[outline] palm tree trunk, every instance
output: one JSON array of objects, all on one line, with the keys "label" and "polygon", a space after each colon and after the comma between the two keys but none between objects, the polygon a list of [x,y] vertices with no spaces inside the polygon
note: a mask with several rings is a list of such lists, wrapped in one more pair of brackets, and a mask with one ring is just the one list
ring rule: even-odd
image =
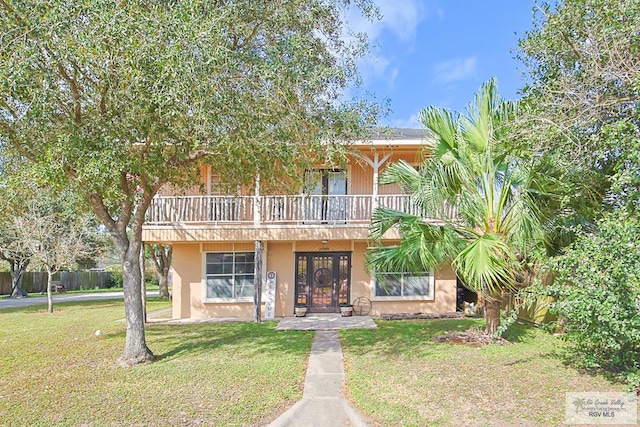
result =
[{"label": "palm tree trunk", "polygon": [[483,299],[484,303],[484,316],[486,324],[485,328],[485,332],[490,335],[494,335],[496,332],[500,324],[501,295],[497,294],[491,295],[485,295]]}]

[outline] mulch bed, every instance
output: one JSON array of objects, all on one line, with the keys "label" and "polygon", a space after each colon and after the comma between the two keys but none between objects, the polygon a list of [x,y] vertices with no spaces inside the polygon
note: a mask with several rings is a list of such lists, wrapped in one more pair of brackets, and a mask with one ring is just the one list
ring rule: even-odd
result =
[{"label": "mulch bed", "polygon": [[451,312],[449,313],[382,313],[380,316],[381,319],[386,320],[405,320],[428,319],[461,319],[465,317],[464,313],[460,312]]},{"label": "mulch bed", "polygon": [[483,331],[475,329],[470,329],[463,332],[452,331],[440,336],[433,337],[433,340],[440,343],[459,344],[468,345],[474,347],[481,347],[490,344],[505,345],[511,343],[503,338],[485,334]]}]

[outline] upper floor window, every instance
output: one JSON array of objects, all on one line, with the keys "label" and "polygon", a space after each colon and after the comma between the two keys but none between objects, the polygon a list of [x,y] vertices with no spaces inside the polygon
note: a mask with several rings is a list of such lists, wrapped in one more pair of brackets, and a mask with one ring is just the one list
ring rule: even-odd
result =
[{"label": "upper floor window", "polygon": [[208,194],[211,196],[231,196],[240,195],[242,192],[242,188],[241,186],[224,181],[221,177],[220,174],[212,170],[209,166],[207,171],[208,179]]},{"label": "upper floor window", "polygon": [[330,169],[318,169],[316,170],[307,170],[305,173],[305,192],[311,195],[347,195],[347,176],[344,170]]},{"label": "upper floor window", "polygon": [[255,256],[255,252],[232,252],[228,253],[206,253],[206,276],[205,299],[249,299],[253,298],[254,292],[254,276]]},{"label": "upper floor window", "polygon": [[223,195],[224,193],[222,184],[220,179],[220,175],[214,172],[212,172],[211,174],[210,172],[209,187],[209,194],[212,195]]}]

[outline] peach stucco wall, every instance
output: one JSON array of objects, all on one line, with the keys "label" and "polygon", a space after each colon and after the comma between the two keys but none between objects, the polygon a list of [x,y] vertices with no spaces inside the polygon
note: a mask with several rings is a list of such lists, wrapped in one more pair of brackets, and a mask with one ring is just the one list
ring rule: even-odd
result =
[{"label": "peach stucco wall", "polygon": [[293,314],[294,294],[294,255],[291,242],[267,242],[267,252],[266,271],[276,271],[276,300],[275,317],[289,316]]},{"label": "peach stucco wall", "polygon": [[201,244],[175,244],[173,259],[173,310],[172,314],[174,318],[247,317],[253,317],[253,302],[213,303],[207,303],[203,301],[204,291],[203,287],[204,283],[204,255],[201,251]]},{"label": "peach stucco wall", "polygon": [[403,300],[387,301],[376,299],[373,290],[373,282],[364,263],[364,257],[367,247],[366,242],[355,242],[352,257],[352,302],[359,296],[367,296],[372,302],[371,316],[379,316],[385,313],[447,313],[456,311],[456,297],[457,293],[455,272],[448,266],[444,266],[436,271],[434,287],[434,298],[430,300]]},{"label": "peach stucco wall", "polygon": [[[343,251],[352,252],[352,276],[351,299],[352,303],[358,296],[365,296],[373,301],[371,315],[378,316],[384,313],[442,313],[455,311],[456,297],[456,281],[454,272],[447,266],[436,271],[434,298],[430,300],[408,301],[377,301],[372,292],[372,282],[364,263],[364,257],[367,247],[366,242],[334,241],[323,243],[316,241],[304,242],[265,242],[264,248],[265,264],[264,270],[277,272],[275,317],[292,316],[294,303],[294,284],[295,252],[325,252]],[[173,318],[248,317],[253,315],[252,302],[220,303],[203,301],[204,254],[200,248],[206,249],[206,243],[174,244],[173,273]],[[241,243],[243,248],[247,248],[250,243]]]}]

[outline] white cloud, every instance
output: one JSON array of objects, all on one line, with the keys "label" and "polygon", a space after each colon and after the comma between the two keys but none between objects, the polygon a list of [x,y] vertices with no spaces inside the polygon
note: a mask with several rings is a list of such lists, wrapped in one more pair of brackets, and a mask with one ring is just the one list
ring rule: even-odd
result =
[{"label": "white cloud", "polygon": [[415,41],[418,26],[424,19],[433,14],[441,17],[441,11],[429,9],[424,0],[375,0],[374,2],[380,9],[381,19],[372,22],[363,17],[357,9],[353,8],[348,11],[346,18],[350,29],[357,33],[367,33],[372,50],[371,55],[358,61],[358,66],[365,85],[375,80],[384,81],[388,87],[392,87],[401,70],[392,66],[392,61],[387,54],[383,53],[385,46],[385,41],[397,41],[406,46],[407,50],[411,50]]},{"label": "white cloud", "polygon": [[376,42],[384,32],[388,32],[393,37],[398,39],[402,42],[412,43],[416,33],[416,29],[419,24],[427,15],[427,11],[423,2],[416,0],[378,0],[374,2],[379,8],[382,18],[379,20],[371,22],[362,16],[358,10],[351,9],[347,17],[350,26],[354,31],[367,33],[372,44]]},{"label": "white cloud", "polygon": [[458,58],[436,64],[433,68],[434,76],[433,80],[438,83],[449,83],[462,80],[465,80],[475,76],[477,68],[477,57],[469,57],[467,58]]},{"label": "white cloud", "polygon": [[395,119],[391,121],[389,126],[395,128],[423,129],[424,125],[418,120],[418,113],[416,113],[405,119]]},{"label": "white cloud", "polygon": [[382,57],[365,57],[358,61],[358,65],[362,79],[366,82],[374,80],[383,80],[387,86],[392,87],[399,73],[399,69],[395,67],[392,67],[392,63],[389,59]]}]

